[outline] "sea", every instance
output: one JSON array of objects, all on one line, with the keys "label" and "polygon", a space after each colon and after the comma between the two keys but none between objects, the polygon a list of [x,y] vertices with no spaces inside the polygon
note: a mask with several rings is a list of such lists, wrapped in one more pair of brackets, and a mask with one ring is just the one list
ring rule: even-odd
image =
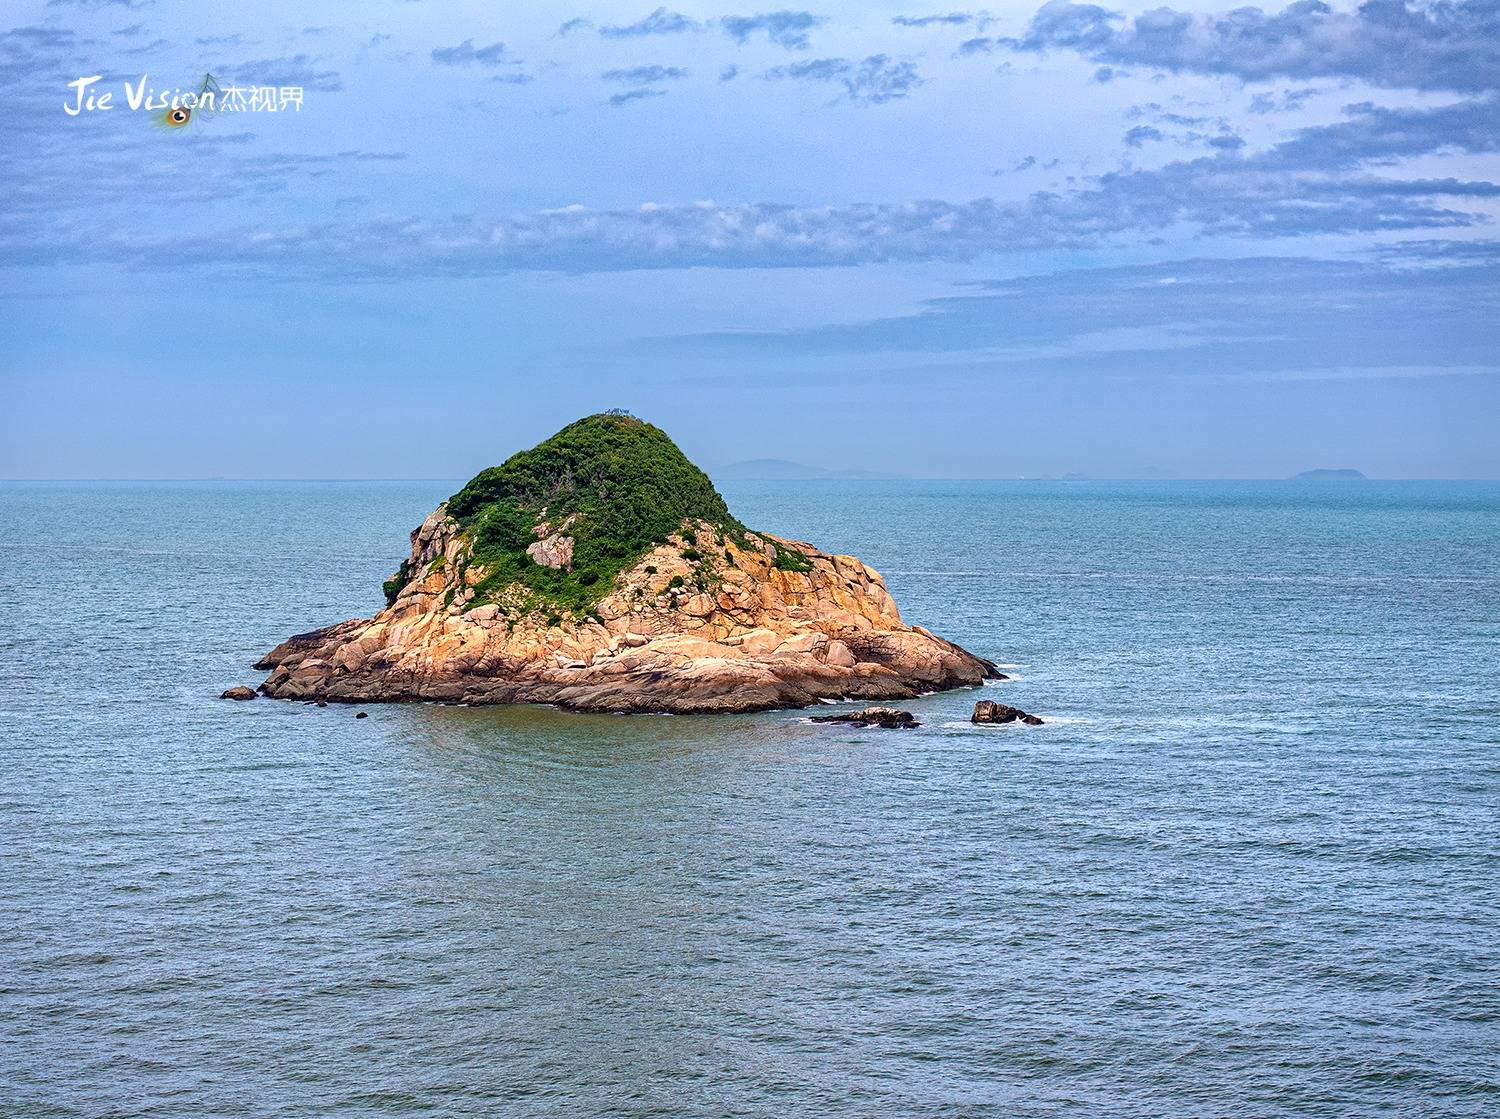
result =
[{"label": "sea", "polygon": [[[1000,663],[1011,680],[911,700],[917,730],[854,729],[810,723],[807,711],[696,717],[578,715],[553,709],[219,701],[226,686],[260,681],[250,664],[287,635],[376,610],[415,525],[460,482],[4,483],[0,502],[0,1116],[48,1116],[1191,1117],[1497,1116],[1500,1097],[1500,482],[737,481],[720,488],[744,523],[859,557],[883,573],[905,617]],[[1044,726],[972,726],[969,711],[987,697],[1042,715]]]}]

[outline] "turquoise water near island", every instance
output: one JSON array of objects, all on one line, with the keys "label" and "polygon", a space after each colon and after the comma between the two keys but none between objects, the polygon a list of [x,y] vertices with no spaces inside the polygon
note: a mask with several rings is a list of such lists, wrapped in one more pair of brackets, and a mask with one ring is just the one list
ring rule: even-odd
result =
[{"label": "turquoise water near island", "polygon": [[[907,617],[1006,665],[1014,680],[910,702],[924,725],[906,732],[814,726],[800,712],[709,718],[583,716],[536,708],[326,707],[214,699],[283,636],[373,610],[414,526],[458,482],[0,484],[0,1113],[9,1116],[1332,1116],[1494,1116],[1500,1096],[1500,483],[737,482],[720,488],[746,524],[858,555],[883,573]],[[1044,727],[971,727],[974,699],[993,697],[1043,715]]]}]

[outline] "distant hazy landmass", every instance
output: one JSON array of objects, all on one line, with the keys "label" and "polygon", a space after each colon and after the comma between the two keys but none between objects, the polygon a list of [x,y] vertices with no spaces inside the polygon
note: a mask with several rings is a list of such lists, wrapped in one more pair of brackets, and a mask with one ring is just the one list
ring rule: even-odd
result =
[{"label": "distant hazy landmass", "polygon": [[1349,468],[1319,468],[1304,471],[1296,475],[1296,480],[1367,480],[1366,476],[1360,470]]},{"label": "distant hazy landmass", "polygon": [[780,459],[754,459],[729,464],[710,471],[714,479],[731,480],[801,480],[824,479],[892,479],[902,477],[896,474],[847,469],[828,469]]}]

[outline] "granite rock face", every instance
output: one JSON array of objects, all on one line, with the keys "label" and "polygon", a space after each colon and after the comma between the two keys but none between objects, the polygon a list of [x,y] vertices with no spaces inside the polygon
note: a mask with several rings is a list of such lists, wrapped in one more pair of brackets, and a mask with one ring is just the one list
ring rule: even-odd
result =
[{"label": "granite rock face", "polygon": [[[624,573],[590,618],[555,621],[532,614],[514,617],[492,603],[470,609],[471,586],[481,571],[455,562],[467,543],[441,507],[415,532],[409,568],[415,574],[390,606],[369,619],[355,619],[290,638],[267,654],[255,667],[272,672],[260,689],[274,698],[347,701],[430,700],[479,704],[533,702],[584,710],[631,712],[743,711],[805,706],[821,699],[901,700],[926,692],[980,683],[999,674],[994,665],[918,626],[906,626],[880,575],[851,556],[829,556],[806,545],[773,538],[744,550],[703,522],[692,532],[700,550],[708,543],[725,557],[717,585],[703,590],[687,581],[696,574],[680,538],[654,549]],[[775,568],[774,549],[794,549],[811,567],[806,573]]]},{"label": "granite rock face", "polygon": [[[542,703],[580,710],[615,712],[730,712],[806,706],[823,699],[895,700],[999,677],[995,665],[923,629],[905,624],[880,575],[852,556],[828,555],[808,545],[701,519],[683,518],[675,532],[621,566],[588,610],[551,608],[520,583],[499,588],[475,541],[475,526],[451,515],[445,502],[412,533],[410,555],[391,587],[391,603],[378,613],[289,638],[255,665],[271,673],[259,690],[276,698],[353,702],[426,700],[475,704]],[[538,507],[526,551],[547,577],[572,577],[573,536],[590,528],[590,513],[559,518]]]}]

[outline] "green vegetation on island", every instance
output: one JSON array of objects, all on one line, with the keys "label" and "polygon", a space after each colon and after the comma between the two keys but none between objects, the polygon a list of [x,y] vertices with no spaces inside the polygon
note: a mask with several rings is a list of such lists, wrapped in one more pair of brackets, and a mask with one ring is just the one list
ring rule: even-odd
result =
[{"label": "green vegetation on island", "polygon": [[[475,603],[494,601],[512,583],[526,587],[538,601],[579,614],[587,613],[614,585],[615,577],[689,522],[705,521],[743,541],[747,530],[733,517],[709,478],[689,461],[663,430],[625,413],[603,413],[580,419],[530,450],[513,455],[502,464],[482,471],[449,500],[448,510],[470,538],[472,562],[485,567],[485,577],[475,588]],[[571,538],[571,557],[565,565],[551,566],[537,563],[526,549],[536,544],[542,527]],[[696,540],[689,534],[683,558],[697,557]]]},{"label": "green vegetation on island", "polygon": [[806,573],[813,569],[812,563],[801,553],[789,548],[782,547],[776,549],[773,566],[779,570],[791,572]]}]

